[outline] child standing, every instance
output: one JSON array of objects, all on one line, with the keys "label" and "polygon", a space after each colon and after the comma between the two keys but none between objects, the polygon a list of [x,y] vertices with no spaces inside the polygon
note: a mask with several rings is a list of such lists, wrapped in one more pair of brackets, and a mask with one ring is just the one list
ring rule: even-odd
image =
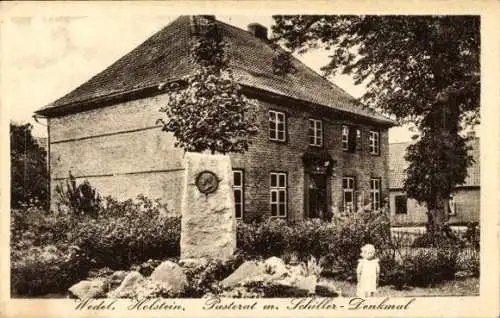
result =
[{"label": "child standing", "polygon": [[370,244],[365,244],[361,249],[361,258],[358,263],[357,270],[357,297],[368,297],[373,296],[376,291],[378,283],[379,271],[380,273],[379,260],[375,256],[375,250],[374,246]]}]

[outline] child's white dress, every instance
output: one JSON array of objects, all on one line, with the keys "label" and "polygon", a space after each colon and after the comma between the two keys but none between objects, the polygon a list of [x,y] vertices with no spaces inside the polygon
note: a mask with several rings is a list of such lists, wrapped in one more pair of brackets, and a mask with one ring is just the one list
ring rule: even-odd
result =
[{"label": "child's white dress", "polygon": [[360,297],[364,297],[365,293],[369,293],[371,292],[375,293],[377,288],[377,278],[379,271],[379,259],[373,259],[369,260],[367,259],[360,259],[358,263],[357,272],[359,276],[357,287],[357,295]]}]

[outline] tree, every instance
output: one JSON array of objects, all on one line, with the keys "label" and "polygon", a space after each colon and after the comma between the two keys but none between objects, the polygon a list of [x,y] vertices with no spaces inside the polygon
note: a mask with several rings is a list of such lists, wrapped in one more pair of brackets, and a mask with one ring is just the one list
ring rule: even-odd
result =
[{"label": "tree", "polygon": [[27,124],[19,125],[11,123],[10,126],[11,183],[11,207],[18,208],[23,204],[38,204],[47,208],[48,202],[48,173],[46,156],[47,156],[45,149],[40,146],[32,135],[32,124]]},{"label": "tree", "polygon": [[301,52],[320,47],[332,52],[329,63],[322,68],[326,76],[334,75],[338,71],[352,75],[356,84],[366,84],[366,92],[359,101],[393,116],[402,123],[414,122],[419,131],[416,142],[408,148],[406,158],[409,162],[405,187],[409,196],[426,205],[428,210],[428,228],[433,231],[439,228],[446,219],[447,201],[454,188],[465,180],[467,166],[472,161],[467,155],[466,140],[459,135],[464,127],[479,124],[480,85],[479,63],[480,31],[479,17],[470,16],[274,16],[275,24],[272,28],[274,40],[291,50]]},{"label": "tree", "polygon": [[204,32],[193,41],[190,54],[191,59],[195,67],[194,74],[179,82],[171,83],[168,104],[159,111],[166,113],[166,121],[162,121],[164,131],[172,132],[176,138],[175,146],[188,151],[201,152],[207,150],[224,154],[231,152],[236,153],[242,153],[247,150],[250,143],[250,137],[257,132],[255,113],[256,106],[251,103],[242,95],[229,67],[229,59],[226,53],[227,44],[224,40],[215,23],[209,20],[204,27]]}]

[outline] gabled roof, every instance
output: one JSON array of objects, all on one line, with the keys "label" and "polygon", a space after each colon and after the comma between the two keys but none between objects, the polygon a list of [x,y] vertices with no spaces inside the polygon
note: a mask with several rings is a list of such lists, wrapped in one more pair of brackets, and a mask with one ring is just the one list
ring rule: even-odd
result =
[{"label": "gabled roof", "polygon": [[[74,107],[85,102],[97,100],[111,96],[117,96],[142,89],[151,88],[163,83],[180,79],[190,74],[193,69],[189,56],[190,42],[192,38],[189,16],[181,16],[104,70],[71,92],[61,98],[37,111],[38,114],[47,115],[53,110],[70,106]],[[285,75],[278,75],[273,72],[272,62],[276,52],[270,45],[269,41],[256,37],[249,32],[221,22],[215,21],[229,45],[230,65],[238,82],[244,86],[311,103],[325,106],[341,111],[366,117],[373,121],[388,125],[395,125],[394,121],[366,107],[359,105],[353,97],[294,58],[292,62],[297,72]]]},{"label": "gabled roof", "polygon": [[[407,148],[412,142],[404,142],[402,143],[393,143],[389,144],[389,175],[390,189],[402,189],[406,175],[403,171],[408,167],[408,163],[404,158]],[[480,150],[479,138],[475,138],[468,142],[472,149],[469,150],[469,154],[473,159],[473,163],[467,169],[467,176],[463,184],[459,186],[463,187],[480,186]]]}]

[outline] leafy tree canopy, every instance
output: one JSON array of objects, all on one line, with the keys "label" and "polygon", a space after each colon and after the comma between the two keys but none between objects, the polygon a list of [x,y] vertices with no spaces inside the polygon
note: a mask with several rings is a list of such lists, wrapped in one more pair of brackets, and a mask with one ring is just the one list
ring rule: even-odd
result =
[{"label": "leafy tree canopy", "polygon": [[46,158],[47,154],[44,148],[39,145],[31,132],[32,128],[32,124],[23,124],[21,125],[10,123],[10,130],[11,179],[11,207],[18,208],[23,204],[35,204],[47,207],[48,201],[48,177],[47,162]]},{"label": "leafy tree canopy", "polygon": [[364,103],[394,116],[402,123],[414,122],[420,133],[417,141],[408,148],[406,158],[409,162],[405,187],[409,196],[426,205],[429,210],[429,222],[438,225],[446,220],[446,201],[456,185],[464,182],[467,168],[471,161],[467,154],[466,140],[460,136],[461,129],[479,123],[480,88],[480,21],[478,16],[274,16],[275,24],[272,28],[274,41],[283,44],[286,48],[300,53],[321,47],[331,52],[330,61],[322,69],[328,77],[339,71],[352,76],[356,84],[365,84],[366,92],[360,99]]},{"label": "leafy tree canopy", "polygon": [[200,152],[208,150],[212,153],[242,153],[246,151],[250,143],[250,137],[258,132],[255,117],[256,106],[250,102],[241,94],[239,85],[235,81],[228,65],[229,58],[226,52],[227,45],[214,22],[207,22],[203,32],[192,44],[190,55],[195,67],[194,74],[181,83],[177,82],[170,85],[169,98],[168,104],[159,111],[166,113],[166,119],[163,123],[163,130],[172,132],[176,138],[176,146],[188,151]]}]

